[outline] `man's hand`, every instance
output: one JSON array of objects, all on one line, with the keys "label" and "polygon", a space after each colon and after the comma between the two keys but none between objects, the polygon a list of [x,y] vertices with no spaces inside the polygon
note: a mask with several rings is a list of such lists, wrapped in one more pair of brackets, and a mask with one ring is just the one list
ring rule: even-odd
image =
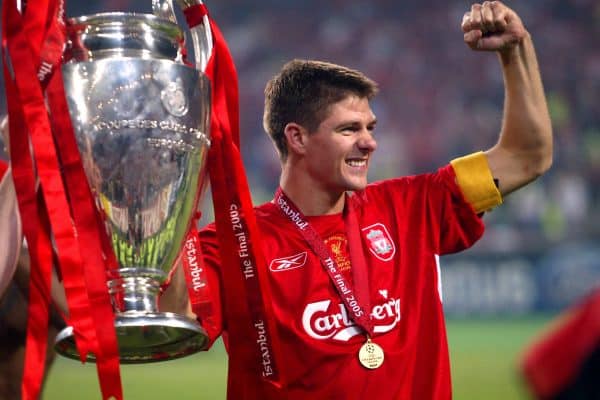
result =
[{"label": "man's hand", "polygon": [[527,34],[527,32],[519,16],[512,10],[499,1],[486,1],[481,4],[477,3],[473,4],[470,12],[466,12],[463,18],[461,26],[464,33],[464,41],[471,49],[481,51],[498,51],[503,53],[512,49],[521,42]]}]

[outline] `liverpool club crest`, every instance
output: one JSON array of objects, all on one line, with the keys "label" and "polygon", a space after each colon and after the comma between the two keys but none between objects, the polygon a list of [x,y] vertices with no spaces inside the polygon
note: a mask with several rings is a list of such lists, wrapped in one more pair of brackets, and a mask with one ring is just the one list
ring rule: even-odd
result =
[{"label": "liverpool club crest", "polygon": [[368,245],[370,252],[382,261],[388,261],[392,259],[395,254],[395,245],[386,227],[382,223],[377,223],[362,229],[363,235]]}]

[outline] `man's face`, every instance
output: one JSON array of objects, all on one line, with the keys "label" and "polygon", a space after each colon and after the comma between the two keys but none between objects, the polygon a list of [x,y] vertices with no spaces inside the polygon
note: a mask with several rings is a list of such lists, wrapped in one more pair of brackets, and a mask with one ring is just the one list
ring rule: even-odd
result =
[{"label": "man's face", "polygon": [[367,183],[367,175],[370,157],[377,144],[372,134],[377,120],[370,107],[368,99],[355,96],[349,96],[343,100],[330,106],[326,117],[314,132],[307,135],[306,152],[307,171],[318,189],[327,191],[335,195],[347,190],[353,191],[363,189]]}]

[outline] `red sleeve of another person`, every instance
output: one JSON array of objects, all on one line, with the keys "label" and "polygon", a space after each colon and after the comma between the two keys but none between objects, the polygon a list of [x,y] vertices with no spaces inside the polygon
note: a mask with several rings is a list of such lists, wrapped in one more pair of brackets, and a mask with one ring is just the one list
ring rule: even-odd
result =
[{"label": "red sleeve of another person", "polygon": [[[600,389],[600,380],[595,379],[595,383],[582,381],[587,375],[592,376],[584,369],[597,368],[596,363],[592,366],[588,360],[600,350],[600,288],[586,298],[579,304],[567,311],[551,324],[548,330],[527,349],[522,361],[522,370],[526,380],[537,399],[596,399]],[[587,393],[591,390],[597,394],[590,397],[572,396],[567,393],[573,393],[572,386],[580,388],[585,385]],[[592,389],[589,384],[595,385]]]}]

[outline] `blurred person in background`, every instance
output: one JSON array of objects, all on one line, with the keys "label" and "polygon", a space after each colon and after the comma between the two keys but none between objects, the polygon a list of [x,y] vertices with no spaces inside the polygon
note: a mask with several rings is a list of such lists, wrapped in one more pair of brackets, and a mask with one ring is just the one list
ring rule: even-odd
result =
[{"label": "blurred person in background", "polygon": [[528,346],[521,359],[521,371],[531,392],[536,399],[545,400],[593,400],[600,399],[600,288],[597,288],[552,321],[546,329]]},{"label": "blurred person in background", "polygon": [[[486,151],[462,157],[432,173],[367,183],[367,169],[377,145],[374,132],[377,121],[370,104],[378,89],[375,83],[360,72],[323,61],[292,60],[266,85],[264,125],[277,150],[281,164],[280,186],[273,200],[256,208],[266,263],[276,329],[281,340],[282,358],[276,361],[288,385],[274,394],[256,368],[232,368],[238,361],[230,359],[228,397],[238,399],[288,398],[293,399],[320,398],[451,399],[450,369],[442,303],[438,256],[467,249],[480,238],[484,229],[480,214],[500,204],[503,197],[536,179],[552,164],[552,129],[532,39],[518,15],[499,1],[474,4],[461,20],[465,43],[474,51],[497,52],[503,74],[505,90],[504,116],[497,143]],[[223,309],[220,262],[215,225],[210,225],[199,233],[215,308]],[[227,331],[226,320],[216,330],[207,328],[213,341]],[[224,341],[246,340],[226,336]]]}]

